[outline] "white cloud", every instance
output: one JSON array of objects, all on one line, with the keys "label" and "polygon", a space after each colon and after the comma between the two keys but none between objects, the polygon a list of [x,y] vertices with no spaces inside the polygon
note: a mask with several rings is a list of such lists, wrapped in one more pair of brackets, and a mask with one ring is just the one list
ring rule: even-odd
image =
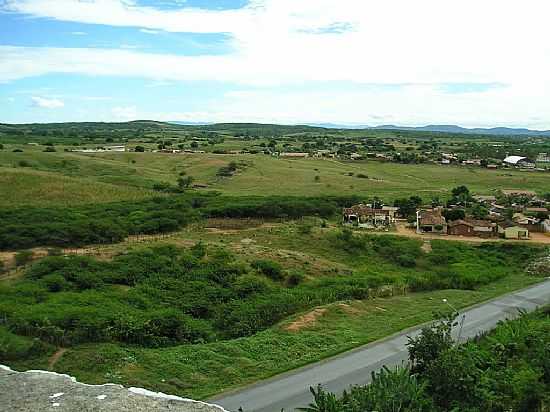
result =
[{"label": "white cloud", "polygon": [[134,106],[130,106],[126,107],[114,107],[112,110],[112,114],[116,120],[136,120],[138,116],[137,115],[137,108]]},{"label": "white cloud", "polygon": [[160,33],[158,32],[160,31],[156,30],[146,29],[142,28],[141,30],[140,28],[140,32],[147,34],[155,35]]},{"label": "white cloud", "polygon": [[86,32],[78,31],[74,31],[70,33],[73,35],[78,36],[84,36],[88,34]]},{"label": "white cloud", "polygon": [[62,100],[54,98],[45,98],[36,96],[32,96],[34,97],[31,97],[32,105],[34,107],[50,109],[56,109],[64,107],[64,103]]},{"label": "white cloud", "polygon": [[[321,90],[325,82],[410,85],[395,92],[386,90],[377,94],[363,92],[351,93],[331,88],[332,92],[317,98],[313,95],[271,90],[265,93],[284,107],[298,101],[295,114],[303,118],[321,115],[350,117],[352,112],[359,123],[367,113],[382,118],[392,113],[404,114],[413,122],[424,119],[465,118],[472,123],[488,120],[517,122],[522,118],[546,118],[550,110],[550,44],[547,40],[547,19],[550,14],[550,3],[546,0],[464,0],[460,2],[443,2],[439,0],[397,0],[390,2],[372,0],[252,0],[247,7],[236,10],[206,10],[187,8],[163,10],[140,6],[132,0],[7,0],[4,9],[37,17],[84,23],[136,27],[146,32],[228,33],[233,50],[230,54],[191,56],[141,53],[135,50],[105,49],[33,48],[0,46],[0,82],[52,73],[69,73],[141,77],[163,82],[207,80],[270,88],[283,86],[290,88],[315,83]],[[449,94],[435,86],[441,83],[499,83],[507,86],[481,93]],[[253,94],[237,101],[250,106],[251,116],[260,108],[277,111]],[[229,113],[223,109],[215,113]]]}]

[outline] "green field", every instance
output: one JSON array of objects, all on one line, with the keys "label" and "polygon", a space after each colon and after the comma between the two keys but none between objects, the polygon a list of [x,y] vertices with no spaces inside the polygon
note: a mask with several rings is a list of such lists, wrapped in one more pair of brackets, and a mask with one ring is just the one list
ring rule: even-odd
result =
[{"label": "green field", "polygon": [[[510,169],[439,165],[430,150],[460,152],[464,158],[480,150],[487,158],[502,157],[505,150],[541,151],[548,145],[544,139],[500,139],[496,150],[491,142],[497,138],[390,131],[331,130],[301,126],[239,125],[177,126],[151,122],[133,122],[125,124],[0,125],[0,243],[0,361],[18,369],[39,368],[68,373],[87,383],[120,383],[196,398],[205,398],[367,343],[430,319],[444,297],[460,308],[536,283],[547,273],[527,273],[531,263],[549,252],[536,244],[500,241],[477,244],[441,240],[427,241],[396,236],[365,235],[343,229],[339,224],[341,207],[379,197],[389,205],[396,199],[418,195],[428,204],[433,198],[450,199],[452,189],[465,184],[473,194],[493,194],[499,189],[530,189],[542,195],[550,192],[550,176],[546,171],[526,172]],[[327,147],[342,154],[342,158],[283,159],[268,152],[313,150]],[[400,151],[414,156],[387,162],[372,159],[351,161],[348,153],[373,151],[388,153]],[[132,150],[140,145],[144,152],[104,153],[77,153],[70,149],[124,144]],[[179,147],[206,153],[161,153],[156,150]],[[230,150],[251,150],[254,154],[226,154]],[[182,178],[192,176],[192,185],[181,184]]]},{"label": "green field", "polygon": [[[452,188],[465,183],[474,193],[490,194],[499,189],[508,188],[530,189],[543,193],[548,190],[549,177],[546,173],[505,170],[494,171],[475,167],[400,164],[375,161],[346,161],[313,159],[285,160],[262,154],[248,155],[133,153],[85,154],[57,152],[48,154],[33,148],[20,153],[0,151],[0,195],[0,206],[11,206],[43,200],[47,204],[70,204],[137,199],[153,195],[152,188],[155,183],[166,182],[174,184],[182,171],[196,179],[194,183],[207,186],[200,191],[217,191],[229,195],[281,195],[304,196],[335,195],[357,195],[366,198],[377,196],[388,201],[415,193],[428,200],[435,196],[447,198]],[[233,161],[246,163],[233,177],[216,177],[217,170]]]}]

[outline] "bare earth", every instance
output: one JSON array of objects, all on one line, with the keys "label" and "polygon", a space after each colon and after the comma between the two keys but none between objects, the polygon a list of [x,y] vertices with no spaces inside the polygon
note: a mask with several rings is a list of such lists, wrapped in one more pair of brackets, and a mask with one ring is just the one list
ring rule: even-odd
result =
[{"label": "bare earth", "polygon": [[284,328],[288,331],[296,332],[304,328],[310,327],[315,324],[318,318],[322,316],[328,310],[325,308],[318,308],[301,316]]},{"label": "bare earth", "polygon": [[[484,239],[484,238],[450,235],[419,234],[413,229],[406,227],[406,224],[402,223],[398,223],[396,226],[396,232],[390,232],[387,234],[396,234],[413,238],[424,239],[424,240],[431,239],[449,240],[458,241],[478,243],[483,242],[489,242],[503,239]],[[550,244],[550,237],[543,233],[530,233],[530,240],[523,241],[507,240],[507,242],[520,242],[537,243]]]}]

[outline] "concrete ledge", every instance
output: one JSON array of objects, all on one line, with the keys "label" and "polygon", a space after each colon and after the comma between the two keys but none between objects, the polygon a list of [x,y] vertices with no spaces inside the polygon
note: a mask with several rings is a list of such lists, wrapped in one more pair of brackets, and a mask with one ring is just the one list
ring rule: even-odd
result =
[{"label": "concrete ledge", "polygon": [[227,412],[220,406],[150,391],[139,388],[125,388],[120,385],[113,384],[97,385],[89,385],[77,382],[73,377],[53,372],[31,370],[24,372],[13,371],[9,367],[0,365],[0,410],[19,412],[27,411],[32,412],[52,411],[67,412],[162,412],[166,411],[177,412]]}]

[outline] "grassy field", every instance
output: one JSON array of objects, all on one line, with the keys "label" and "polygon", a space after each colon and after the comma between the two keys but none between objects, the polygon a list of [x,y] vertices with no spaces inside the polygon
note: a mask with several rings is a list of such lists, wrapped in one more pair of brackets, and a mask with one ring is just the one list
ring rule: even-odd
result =
[{"label": "grassy field", "polygon": [[56,173],[39,171],[26,168],[10,168],[0,167],[0,207],[11,208],[17,208],[27,205],[38,206],[56,206],[110,202],[114,200],[138,200],[153,195],[152,191],[145,189],[99,182],[93,179],[66,176]]},{"label": "grassy field", "polygon": [[[415,193],[429,200],[434,196],[446,198],[452,188],[465,182],[473,193],[489,194],[498,189],[509,188],[533,189],[542,193],[548,190],[548,176],[544,173],[503,170],[494,171],[480,168],[455,166],[447,167],[432,164],[410,165],[372,161],[346,162],[342,161],[309,159],[291,160],[280,159],[265,155],[233,155],[193,154],[177,155],[157,153],[120,153],[84,154],[59,152],[55,153],[45,153],[31,146],[22,153],[0,151],[0,166],[3,172],[0,180],[1,206],[19,205],[43,200],[47,204],[56,204],[115,201],[141,198],[154,195],[151,190],[155,183],[166,182],[174,185],[182,172],[194,177],[195,183],[206,186],[203,190],[214,190],[230,195],[292,195],[296,196],[341,195],[377,196],[388,201],[400,197],[407,197]],[[234,176],[221,178],[216,175],[220,168],[226,166],[234,160],[243,164]],[[18,189],[16,194],[10,194],[14,187]]]}]

